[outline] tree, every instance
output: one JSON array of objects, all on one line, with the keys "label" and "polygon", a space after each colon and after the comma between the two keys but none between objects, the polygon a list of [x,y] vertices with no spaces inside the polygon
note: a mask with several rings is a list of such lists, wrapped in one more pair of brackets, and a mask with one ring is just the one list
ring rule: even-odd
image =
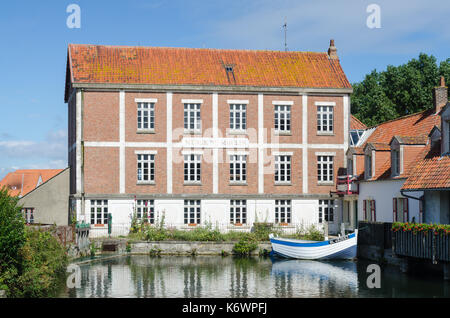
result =
[{"label": "tree", "polygon": [[432,94],[433,88],[439,84],[439,80],[441,75],[445,77],[448,85],[450,82],[450,59],[442,61],[438,67],[435,56],[421,53],[417,59],[413,59],[405,64],[397,66],[389,65],[385,71],[379,72],[375,70],[368,74],[363,81],[353,84],[354,92],[352,96],[352,114],[368,126],[372,126],[397,117],[419,112],[433,107],[433,99]]},{"label": "tree", "polygon": [[20,263],[19,252],[26,240],[25,235],[25,226],[21,211],[21,207],[17,206],[18,198],[9,196],[7,188],[4,187],[0,189],[0,274],[3,268],[4,269],[12,267],[17,267]]}]

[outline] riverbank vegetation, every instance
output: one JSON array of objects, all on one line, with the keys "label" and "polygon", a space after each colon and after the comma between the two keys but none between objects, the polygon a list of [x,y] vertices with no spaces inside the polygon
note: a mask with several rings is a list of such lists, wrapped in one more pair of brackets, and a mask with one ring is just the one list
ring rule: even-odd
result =
[{"label": "riverbank vegetation", "polygon": [[232,241],[259,242],[264,242],[269,241],[269,234],[273,233],[275,235],[291,238],[320,241],[324,239],[323,233],[313,225],[306,228],[302,226],[297,228],[295,234],[283,234],[280,227],[275,227],[272,223],[262,222],[254,223],[250,232],[233,230],[223,233],[216,227],[211,224],[207,224],[203,226],[197,225],[191,229],[185,230],[167,227],[164,224],[164,215],[161,220],[153,224],[143,222],[133,221],[128,238],[137,241],[199,241],[222,242]]},{"label": "riverbank vegetation", "polygon": [[68,260],[64,247],[48,232],[28,228],[25,224],[21,211],[21,207],[17,205],[19,199],[9,196],[6,187],[0,190],[0,289],[6,290],[8,297],[50,297],[55,295],[60,284],[61,280],[65,278],[65,272]]}]

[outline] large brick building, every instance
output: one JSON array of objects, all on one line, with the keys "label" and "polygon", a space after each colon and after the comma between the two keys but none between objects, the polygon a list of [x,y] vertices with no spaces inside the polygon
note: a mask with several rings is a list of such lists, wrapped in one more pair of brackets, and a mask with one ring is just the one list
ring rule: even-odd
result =
[{"label": "large brick building", "polygon": [[147,215],[152,223],[164,214],[166,224],[184,228],[207,223],[231,229],[249,229],[255,220],[273,222],[287,228],[329,221],[331,231],[338,229],[340,207],[334,195],[337,170],[346,166],[345,154],[349,144],[350,100],[351,87],[340,65],[332,40],[327,53],[111,46],[85,45],[69,45],[65,94],[69,116],[69,163],[71,174],[71,206],[78,220],[93,224],[95,233],[105,233],[108,213],[112,213],[113,224],[129,226],[133,213],[141,218]]}]

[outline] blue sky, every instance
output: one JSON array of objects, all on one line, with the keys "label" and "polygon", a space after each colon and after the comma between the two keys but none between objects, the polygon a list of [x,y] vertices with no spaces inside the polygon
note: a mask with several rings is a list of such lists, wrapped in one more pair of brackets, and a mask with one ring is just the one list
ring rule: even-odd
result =
[{"label": "blue sky", "polygon": [[[439,62],[450,57],[450,31],[448,19],[450,15],[450,0],[369,1],[354,0],[340,1],[283,1],[254,0],[244,1],[131,0],[127,1],[105,0],[71,0],[21,1],[2,1],[0,13],[0,71],[0,179],[10,171],[21,168],[63,168],[67,166],[67,106],[63,101],[67,47],[69,43],[182,47],[284,50],[284,35],[281,27],[286,16],[288,27],[288,49],[299,51],[327,51],[330,38],[334,37],[343,68],[351,82],[359,81],[373,69],[382,70],[388,65],[398,65],[418,56],[420,52],[434,55]],[[67,6],[74,3],[81,7],[81,29],[69,29],[65,23],[69,15],[66,11]],[[367,6],[373,3],[379,5],[381,12],[381,29],[369,29],[365,22],[370,14],[366,12]]]}]

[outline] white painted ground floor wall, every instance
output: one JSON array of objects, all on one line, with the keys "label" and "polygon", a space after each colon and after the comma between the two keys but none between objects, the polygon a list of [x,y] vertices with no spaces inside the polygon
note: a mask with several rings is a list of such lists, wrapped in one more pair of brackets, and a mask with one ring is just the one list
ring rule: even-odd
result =
[{"label": "white painted ground floor wall", "polygon": [[[235,226],[230,223],[230,200],[224,199],[201,199],[201,225],[211,224],[212,228],[216,227],[225,232],[233,230],[242,231],[250,231],[254,222],[264,222],[275,223],[275,199],[246,199],[247,203],[247,224],[240,226]],[[286,231],[294,233],[301,225],[305,228],[314,225],[323,230],[322,224],[319,224],[319,199],[291,199],[291,224],[283,227]],[[135,202],[134,199],[108,199],[108,212],[112,214],[112,227],[113,235],[127,235],[131,225]],[[178,199],[154,199],[155,220],[160,220],[164,211],[164,224],[167,226],[173,226],[179,228],[189,228],[189,226],[184,224],[184,198]],[[342,204],[340,200],[334,199],[334,220],[328,224],[330,234],[337,233],[340,227]],[[82,216],[81,209],[77,209],[77,221],[90,224],[90,210],[91,206],[90,199],[85,199],[85,212]],[[108,226],[98,227],[92,225],[90,237],[98,237],[107,236]],[[100,200],[104,198],[96,198]]]},{"label": "white painted ground floor wall", "polygon": [[[376,210],[376,222],[393,222],[393,198],[406,198],[399,192],[406,179],[402,179],[400,180],[372,181],[359,183],[358,210],[358,220],[363,222],[364,218],[363,201],[366,200],[375,200]],[[409,222],[411,222],[414,216],[417,223],[419,222],[419,200],[412,199],[408,199],[409,215]],[[408,192],[407,195],[410,196],[420,198],[423,194],[422,190],[417,192]]]}]

